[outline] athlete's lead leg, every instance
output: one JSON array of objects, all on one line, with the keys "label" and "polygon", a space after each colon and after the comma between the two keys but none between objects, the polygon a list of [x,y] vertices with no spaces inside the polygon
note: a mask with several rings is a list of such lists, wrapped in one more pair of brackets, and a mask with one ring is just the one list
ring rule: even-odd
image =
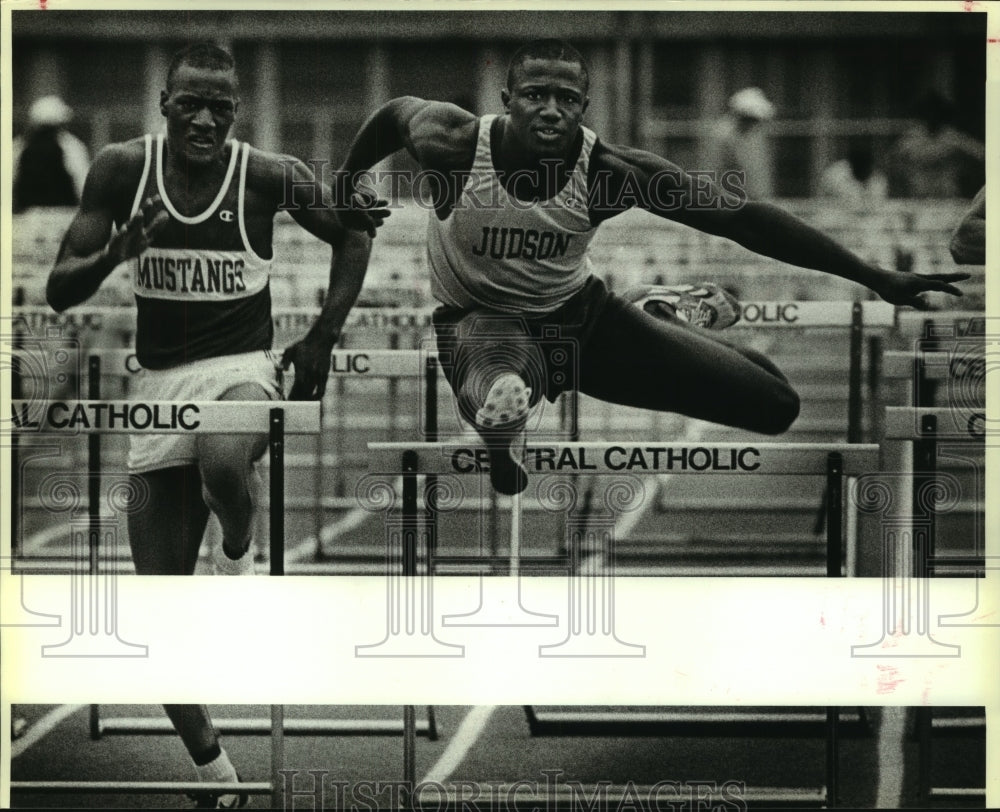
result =
[{"label": "athlete's lead leg", "polygon": [[703,330],[656,318],[613,296],[591,335],[581,359],[581,392],[612,403],[653,410],[677,412],[685,416],[771,435],[780,434],[789,428],[799,414],[799,396],[772,362],[755,351],[732,346]]}]

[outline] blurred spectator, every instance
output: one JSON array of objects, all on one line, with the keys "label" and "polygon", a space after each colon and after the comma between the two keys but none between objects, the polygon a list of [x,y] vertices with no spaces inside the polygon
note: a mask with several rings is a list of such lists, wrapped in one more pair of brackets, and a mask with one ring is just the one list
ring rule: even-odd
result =
[{"label": "blurred spectator", "polygon": [[953,125],[954,112],[953,105],[941,95],[931,92],[918,101],[915,111],[920,120],[893,145],[890,157],[889,192],[894,197],[927,198],[950,198],[963,196],[963,181],[974,173],[979,179],[974,188],[981,184],[985,158],[984,145],[974,138],[955,129]]},{"label": "blurred spectator", "polygon": [[742,171],[745,175],[744,189],[750,199],[765,199],[773,197],[772,160],[771,151],[764,123],[773,118],[775,109],[759,87],[747,87],[733,94],[729,100],[727,112],[713,125],[708,138],[708,169],[721,173],[732,170]]},{"label": "blurred spectator", "polygon": [[986,258],[986,189],[984,185],[976,195],[969,209],[953,234],[949,248],[954,261],[959,264],[985,264]]},{"label": "blurred spectator", "polygon": [[819,180],[819,195],[836,201],[845,208],[860,211],[875,211],[886,198],[888,182],[886,176],[876,168],[874,156],[870,147],[866,145],[856,144],[851,147],[847,157],[833,163],[824,170]]},{"label": "blurred spectator", "polygon": [[14,213],[36,206],[74,206],[78,204],[89,165],[88,151],[83,143],[65,128],[72,119],[72,111],[58,96],[46,96],[35,100],[29,111],[28,131],[14,142],[13,173],[14,180],[12,198]]},{"label": "blurred spectator", "polygon": [[831,204],[826,214],[841,226],[849,228],[850,238],[845,238],[852,249],[871,263],[889,267],[896,262],[897,225],[894,218],[887,213],[884,203],[887,197],[887,178],[876,166],[873,152],[867,143],[855,143],[850,146],[847,157],[833,163],[824,170],[820,177],[818,195]]}]

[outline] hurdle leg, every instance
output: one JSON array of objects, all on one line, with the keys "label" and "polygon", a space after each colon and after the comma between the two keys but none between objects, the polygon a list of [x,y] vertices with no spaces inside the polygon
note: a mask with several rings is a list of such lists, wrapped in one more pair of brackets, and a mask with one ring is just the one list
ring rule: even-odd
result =
[{"label": "hurdle leg", "polygon": [[464,646],[441,642],[434,636],[431,598],[431,577],[429,573],[418,577],[417,552],[419,521],[417,503],[418,456],[414,450],[405,450],[402,454],[401,464],[403,486],[401,518],[396,518],[387,513],[385,518],[387,560],[392,561],[394,544],[401,546],[401,573],[390,571],[386,573],[387,602],[386,635],[379,643],[355,645],[355,656],[360,657],[418,656],[464,656]]},{"label": "hurdle leg", "polygon": [[862,369],[864,344],[863,339],[863,314],[861,302],[856,300],[853,304],[850,329],[849,348],[848,411],[847,443],[862,443],[863,428],[862,423]]},{"label": "hurdle leg", "polygon": [[[84,522],[70,517],[70,531],[72,540],[73,568],[71,576],[70,638],[59,644],[42,646],[43,656],[58,657],[99,656],[146,657],[148,649],[146,645],[130,643],[119,638],[117,623],[117,574],[114,570],[113,552],[117,547],[119,517],[101,517],[101,434],[93,433],[88,436],[87,491],[87,517]],[[100,356],[91,355],[88,360],[88,397],[93,400],[100,400],[101,378]],[[132,485],[126,479],[115,483],[112,488],[124,483],[130,491]],[[85,554],[87,562],[86,572],[81,565]],[[105,559],[104,572],[101,566],[102,551]],[[86,537],[86,554],[82,551]]]},{"label": "hurdle leg", "polygon": [[843,543],[844,539],[843,526],[843,458],[840,453],[832,452],[827,457],[826,508],[827,542],[827,577],[841,577],[842,573]]},{"label": "hurdle leg", "polygon": [[826,738],[826,807],[833,808],[838,807],[839,769],[839,707],[827,707]]},{"label": "hurdle leg", "polygon": [[[511,497],[511,529],[507,577],[487,580],[483,575],[479,575],[479,605],[473,612],[444,615],[442,622],[444,626],[496,626],[545,627],[558,625],[558,615],[535,612],[524,607],[521,599],[520,548],[522,509],[520,493]],[[496,493],[490,488],[492,504],[495,511],[497,503]],[[491,559],[496,561],[496,552],[491,549]],[[486,598],[488,589],[492,599]],[[495,527],[495,521],[490,524]]]},{"label": "hurdle leg", "polygon": [[272,408],[269,414],[269,459],[270,463],[269,478],[270,511],[269,515],[270,529],[269,547],[270,575],[284,575],[284,453],[284,410],[280,408]]},{"label": "hurdle leg", "polygon": [[403,738],[403,778],[404,786],[402,796],[402,808],[407,809],[411,808],[412,794],[416,786],[416,729],[415,706],[406,704],[403,708],[403,721],[404,725]]},{"label": "hurdle leg", "polygon": [[[434,442],[438,441],[437,362],[436,357],[428,356],[425,363],[424,400],[425,421],[424,430],[427,441]],[[427,548],[425,552],[428,576],[433,576],[435,570],[434,565],[438,535],[438,506],[436,494],[437,475],[429,474],[425,478],[425,498],[427,531]]]},{"label": "hurdle leg", "polygon": [[285,809],[283,788],[281,772],[284,768],[284,705],[277,704],[270,707],[271,723],[271,809]]},{"label": "hurdle leg", "polygon": [[[98,572],[100,550],[98,528],[100,517],[101,469],[101,435],[97,433],[88,435],[88,511],[90,519],[90,529],[88,542],[89,550],[89,572],[91,576],[96,576]],[[100,400],[100,385],[101,365],[99,356],[93,355],[88,358],[88,397],[93,400]]]},{"label": "hurdle leg", "polygon": [[915,720],[918,743],[918,802],[926,807],[930,801],[932,781],[931,774],[932,722],[932,707],[926,707],[917,707]]}]

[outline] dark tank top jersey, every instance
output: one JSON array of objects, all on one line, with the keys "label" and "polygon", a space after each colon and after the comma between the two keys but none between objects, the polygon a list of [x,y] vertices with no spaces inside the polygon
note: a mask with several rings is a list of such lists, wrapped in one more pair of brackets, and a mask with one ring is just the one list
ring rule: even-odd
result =
[{"label": "dark tank top jersey", "polygon": [[178,212],[168,197],[163,184],[163,135],[145,136],[146,161],[131,212],[136,213],[145,199],[158,193],[170,215],[170,221],[158,232],[149,248],[133,260],[132,287],[137,306],[136,352],[139,363],[148,369],[163,369],[194,361],[270,348],[273,337],[269,276],[272,261],[256,255],[247,236],[244,215],[245,190],[249,145],[232,140],[228,171],[214,200],[204,211],[189,217]]}]

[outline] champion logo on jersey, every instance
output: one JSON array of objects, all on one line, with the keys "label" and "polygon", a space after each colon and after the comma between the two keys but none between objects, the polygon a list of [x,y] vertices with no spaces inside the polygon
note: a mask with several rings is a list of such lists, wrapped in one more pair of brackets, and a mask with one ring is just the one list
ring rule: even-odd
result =
[{"label": "champion logo on jersey", "polygon": [[234,213],[230,210],[222,209],[224,210],[220,210],[219,215],[220,219],[226,222],[232,222],[235,217]]}]

